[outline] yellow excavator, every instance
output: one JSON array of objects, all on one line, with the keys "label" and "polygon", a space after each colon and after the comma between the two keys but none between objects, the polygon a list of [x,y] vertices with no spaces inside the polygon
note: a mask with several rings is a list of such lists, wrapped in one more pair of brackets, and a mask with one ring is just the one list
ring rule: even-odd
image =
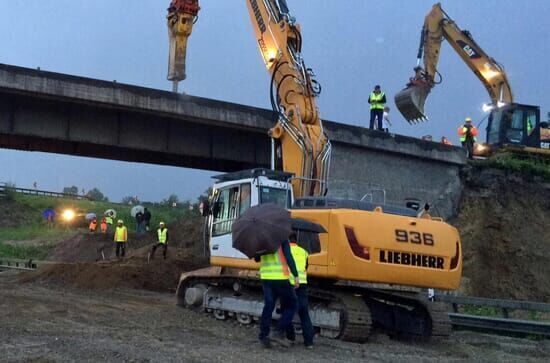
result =
[{"label": "yellow excavator", "polygon": [[[540,107],[515,103],[511,87],[504,68],[495,60],[486,54],[482,48],[478,45],[468,31],[460,29],[457,25],[442,8],[440,3],[436,3],[425,18],[421,33],[420,42],[414,76],[409,81],[405,89],[396,94],[395,99],[396,106],[407,121],[411,123],[416,123],[427,119],[424,110],[426,99],[432,88],[440,82],[442,78],[437,70],[442,42],[446,40],[453,49],[484,85],[491,99],[491,104],[485,105],[484,109],[490,112],[488,120],[486,143],[476,145],[475,154],[481,156],[488,156],[498,149],[504,146],[515,149],[521,148],[525,152],[541,154],[550,156],[550,130],[548,122],[540,122]],[[423,59],[423,67],[419,64]]]},{"label": "yellow excavator", "polygon": [[[272,142],[272,168],[240,171],[216,176],[210,199],[203,212],[206,218],[205,238],[208,245],[211,267],[182,274],[177,291],[178,304],[212,313],[218,319],[236,318],[241,324],[250,324],[261,316],[263,304],[261,286],[257,272],[259,265],[232,247],[231,224],[250,207],[265,203],[274,203],[289,209],[292,215],[322,225],[328,232],[320,236],[321,252],[310,256],[308,267],[311,315],[313,324],[322,336],[360,342],[366,341],[374,325],[393,333],[425,337],[449,334],[450,323],[444,307],[439,303],[429,301],[425,292],[405,287],[453,290],[459,287],[462,268],[462,251],[458,231],[441,219],[426,214],[417,218],[417,212],[405,206],[388,205],[383,201],[350,200],[326,197],[331,145],[323,130],[315,100],[321,89],[311,70],[307,68],[301,54],[302,40],[300,28],[284,0],[246,0],[257,42],[265,65],[271,76],[270,86],[272,107],[279,120],[269,132]],[[177,34],[191,34],[191,29],[177,33],[177,25],[184,23],[189,26],[196,15],[185,10],[198,8],[197,0],[173,1],[169,10],[168,23],[174,41],[184,48],[187,40]],[[178,7],[178,4],[195,4],[191,7]],[[170,70],[175,61],[170,53]]]}]

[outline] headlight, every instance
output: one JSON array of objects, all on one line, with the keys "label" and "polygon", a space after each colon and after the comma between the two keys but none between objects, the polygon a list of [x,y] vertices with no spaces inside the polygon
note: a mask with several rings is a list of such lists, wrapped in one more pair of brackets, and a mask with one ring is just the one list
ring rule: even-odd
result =
[{"label": "headlight", "polygon": [[68,221],[66,222],[71,221],[74,219],[76,215],[74,211],[70,209],[67,209],[63,211],[62,216],[63,220]]}]

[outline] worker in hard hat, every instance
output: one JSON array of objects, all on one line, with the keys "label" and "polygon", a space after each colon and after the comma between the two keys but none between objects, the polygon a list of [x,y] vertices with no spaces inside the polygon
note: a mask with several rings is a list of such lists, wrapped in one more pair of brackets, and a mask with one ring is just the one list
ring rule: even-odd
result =
[{"label": "worker in hard hat", "polygon": [[159,224],[159,228],[157,230],[157,243],[153,246],[151,251],[149,255],[149,259],[153,259],[154,257],[155,252],[157,248],[162,247],[163,249],[163,255],[164,259],[166,259],[167,253],[167,245],[169,236],[168,234],[168,230],[165,224],[162,220]]},{"label": "worker in hard hat", "polygon": [[93,233],[96,231],[97,225],[97,220],[98,219],[94,218],[90,221],[89,226],[89,230],[92,234]]},{"label": "worker in hard hat", "polygon": [[116,257],[119,258],[123,258],[125,255],[125,247],[128,240],[128,235],[126,226],[124,226],[124,224],[123,220],[118,219],[117,224],[115,231],[114,237],[114,241],[116,244]]},{"label": "worker in hard hat", "polygon": [[474,144],[476,140],[476,136],[478,135],[478,131],[476,127],[472,123],[472,119],[469,117],[467,117],[464,124],[458,128],[458,134],[460,138],[461,143],[463,147],[466,151],[468,159],[473,159],[473,152]]}]

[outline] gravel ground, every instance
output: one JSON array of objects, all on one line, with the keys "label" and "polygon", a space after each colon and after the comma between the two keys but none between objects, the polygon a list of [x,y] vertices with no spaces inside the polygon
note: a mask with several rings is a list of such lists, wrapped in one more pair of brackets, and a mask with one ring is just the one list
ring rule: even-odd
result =
[{"label": "gravel ground", "polygon": [[0,362],[24,361],[41,362],[66,361],[195,362],[238,362],[249,361],[284,362],[380,361],[384,362],[463,361],[513,362],[550,361],[550,340],[531,340],[455,331],[450,339],[425,342],[395,341],[379,333],[364,345],[318,338],[314,350],[307,350],[300,344],[287,349],[282,348],[262,349],[256,339],[258,326],[240,326],[235,322],[219,321],[207,315],[177,307],[173,295],[129,289],[92,291],[67,286],[32,283],[21,284],[13,272],[2,272],[0,276]]}]

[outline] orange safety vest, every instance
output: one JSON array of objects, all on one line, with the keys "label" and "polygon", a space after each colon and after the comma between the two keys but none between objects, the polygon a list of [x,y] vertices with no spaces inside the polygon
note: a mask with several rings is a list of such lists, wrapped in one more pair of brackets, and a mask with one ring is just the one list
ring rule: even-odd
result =
[{"label": "orange safety vest", "polygon": [[91,231],[95,231],[97,226],[97,221],[93,220],[92,220],[89,225],[89,230]]},{"label": "orange safety vest", "polygon": [[107,225],[106,221],[102,221],[100,225],[101,231],[101,232],[105,233],[107,230]]}]

